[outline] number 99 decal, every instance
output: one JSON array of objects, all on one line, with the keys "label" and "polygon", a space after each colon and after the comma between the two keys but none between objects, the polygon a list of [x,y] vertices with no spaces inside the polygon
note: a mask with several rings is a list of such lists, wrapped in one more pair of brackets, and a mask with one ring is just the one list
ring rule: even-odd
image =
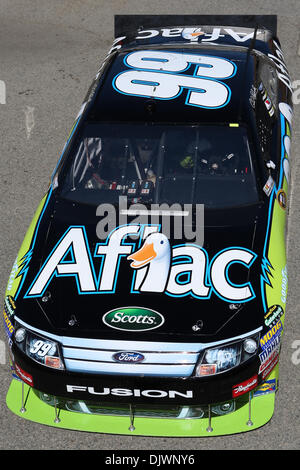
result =
[{"label": "number 99 decal", "polygon": [[53,349],[53,344],[51,343],[46,342],[42,340],[37,340],[35,341],[34,341],[30,348],[30,353],[35,354],[36,354],[41,357],[44,357],[49,352],[52,347]]},{"label": "number 99 decal", "polygon": [[[113,86],[118,92],[129,95],[167,100],[176,98],[182,93],[183,89],[187,89],[188,91],[185,103],[188,105],[197,106],[205,108],[219,108],[227,105],[230,100],[231,92],[229,87],[225,83],[218,81],[233,77],[236,72],[236,66],[229,60],[222,58],[200,55],[176,53],[160,51],[139,51],[128,54],[124,60],[125,64],[133,70],[123,71],[115,77],[113,81]],[[185,75],[181,73],[189,69],[191,64],[195,64],[195,70],[193,75]]]}]

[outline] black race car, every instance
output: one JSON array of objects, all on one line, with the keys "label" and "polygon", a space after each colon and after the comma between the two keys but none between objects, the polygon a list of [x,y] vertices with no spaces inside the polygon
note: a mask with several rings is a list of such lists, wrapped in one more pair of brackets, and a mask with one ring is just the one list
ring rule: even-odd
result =
[{"label": "black race car", "polygon": [[24,418],[59,427],[107,433],[179,436],[195,436],[229,434],[257,428],[271,419],[278,382],[278,363],[284,320],[287,290],[285,235],[292,111],[290,80],[278,39],[267,29],[200,26],[141,30],[116,39],[94,80],[77,117],[48,189],[37,210],[15,262],[8,283],[3,314],[10,347],[13,378],[7,397],[8,408]]}]

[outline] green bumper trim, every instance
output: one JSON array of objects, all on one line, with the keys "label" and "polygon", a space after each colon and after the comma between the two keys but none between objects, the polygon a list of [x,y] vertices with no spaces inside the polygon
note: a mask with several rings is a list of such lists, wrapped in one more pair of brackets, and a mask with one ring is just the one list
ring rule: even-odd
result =
[{"label": "green bumper trim", "polygon": [[[21,413],[22,401],[22,382],[13,378],[6,398],[7,406],[14,413],[20,417],[45,425],[61,428],[100,433],[126,435],[184,437],[202,437],[226,435],[250,431],[260,427],[267,423],[273,415],[275,399],[275,392],[251,398],[251,417],[252,425],[247,424],[249,420],[249,408],[248,404],[234,412],[221,416],[213,416],[211,420],[212,431],[208,432],[209,418],[191,419],[134,418],[134,431],[129,430],[130,422],[130,417],[96,415],[72,412],[64,410],[58,410],[59,422],[55,422],[55,409],[38,398],[29,386],[24,383],[25,412]],[[267,379],[271,379],[277,376],[276,370]]]}]

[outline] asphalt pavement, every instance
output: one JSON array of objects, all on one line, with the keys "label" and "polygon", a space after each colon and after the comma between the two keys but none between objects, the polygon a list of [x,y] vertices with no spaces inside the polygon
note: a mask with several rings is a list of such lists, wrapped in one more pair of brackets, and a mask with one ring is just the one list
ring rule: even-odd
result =
[{"label": "asphalt pavement", "polygon": [[[209,1],[203,0],[153,0],[149,2],[141,0],[24,0],[0,0],[0,205],[0,285],[3,296],[12,265],[38,203],[47,189],[51,175],[87,90],[114,38],[114,15],[127,14],[218,14],[278,14],[278,34],[290,73],[295,85],[294,128],[292,147],[292,183],[288,237],[288,256],[289,290],[286,320],[280,359],[280,386],[276,398],[276,408],[272,420],[262,428],[243,434],[224,437],[190,438],[158,438],[96,434],[56,429],[27,421],[12,414],[6,407],[5,398],[10,382],[7,350],[0,353],[0,449],[52,450],[56,449],[141,450],[171,450],[236,449],[255,450],[300,449],[299,406],[300,336],[299,320],[300,310],[299,270],[300,256],[300,167],[297,154],[300,149],[299,119],[300,115],[300,2],[296,0],[238,0]],[[0,339],[5,342],[4,328],[0,328]]]}]

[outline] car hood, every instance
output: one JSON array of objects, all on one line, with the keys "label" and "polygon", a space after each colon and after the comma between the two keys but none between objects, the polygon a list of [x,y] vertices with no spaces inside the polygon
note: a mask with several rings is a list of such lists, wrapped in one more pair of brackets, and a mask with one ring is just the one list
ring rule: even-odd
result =
[{"label": "car hood", "polygon": [[[75,203],[54,197],[43,217],[43,222],[39,227],[32,256],[18,296],[16,315],[26,323],[36,328],[63,335],[107,339],[177,341],[210,341],[233,337],[259,328],[263,322],[263,311],[260,291],[261,265],[265,236],[266,216],[264,204],[225,210],[205,211],[204,216],[204,242],[202,247],[183,236],[179,239],[172,236],[168,238],[167,260],[168,268],[164,267],[162,260],[157,259],[156,270],[149,267],[154,265],[153,252],[159,257],[155,242],[165,241],[160,224],[138,224],[132,216],[125,225],[118,217],[112,223],[114,228],[106,238],[97,238],[105,216],[97,216],[95,207]],[[116,235],[120,226],[125,234],[127,226],[134,227],[134,233],[131,239],[124,237],[118,243]],[[157,240],[149,243],[151,234],[155,234]],[[113,322],[113,314],[118,314]]]}]

